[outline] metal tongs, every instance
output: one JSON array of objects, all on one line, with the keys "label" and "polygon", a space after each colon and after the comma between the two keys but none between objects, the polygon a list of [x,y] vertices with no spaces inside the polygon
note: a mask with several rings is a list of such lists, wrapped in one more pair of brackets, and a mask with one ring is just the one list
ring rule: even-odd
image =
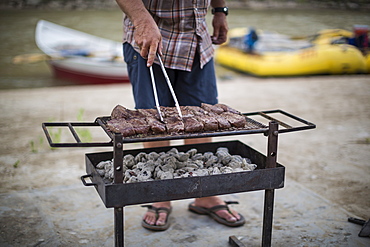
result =
[{"label": "metal tongs", "polygon": [[[175,103],[176,108],[180,117],[181,118],[182,118],[182,114],[179,106],[178,101],[176,96],[169,78],[162,61],[160,56],[157,52],[157,56],[160,63],[161,68],[173,98]],[[156,89],[156,85],[153,70],[151,65],[149,68],[151,77],[154,95],[155,100],[155,104],[161,121],[164,122],[162,114],[160,108],[157,91]]]}]

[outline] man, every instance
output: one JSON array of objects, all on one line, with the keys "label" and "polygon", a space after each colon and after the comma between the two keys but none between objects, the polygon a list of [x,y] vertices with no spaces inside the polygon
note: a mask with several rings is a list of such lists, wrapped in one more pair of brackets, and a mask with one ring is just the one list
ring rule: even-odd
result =
[{"label": "man", "polygon": [[[203,103],[214,104],[218,103],[216,80],[213,61],[213,49],[212,44],[221,44],[225,42],[227,37],[227,24],[226,20],[227,10],[224,0],[115,0],[126,15],[124,21],[124,58],[127,64],[135,101],[135,108],[153,108],[155,104],[149,71],[148,67],[152,66],[155,76],[159,101],[161,106],[174,106],[174,102],[166,83],[165,79],[156,59],[157,53],[161,56],[172,84],[180,105],[199,105]],[[213,197],[199,198],[189,205],[189,210],[199,214],[208,214],[220,223],[230,226],[238,226],[243,225],[245,221],[243,217],[235,211],[228,208],[227,203],[214,195]],[[166,230],[169,226],[168,217],[171,211],[171,202],[158,202],[148,206],[148,212],[143,217],[142,226],[151,230]],[[209,5],[213,7],[213,36],[208,35],[205,18]],[[144,147],[153,147],[163,145],[169,146],[169,142],[146,143]],[[185,140],[186,144],[203,142],[208,141],[203,139]]]}]

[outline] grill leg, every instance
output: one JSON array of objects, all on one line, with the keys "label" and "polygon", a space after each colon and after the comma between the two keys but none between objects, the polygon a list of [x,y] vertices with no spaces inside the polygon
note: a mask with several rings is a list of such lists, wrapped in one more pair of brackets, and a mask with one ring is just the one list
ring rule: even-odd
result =
[{"label": "grill leg", "polygon": [[[113,183],[118,184],[122,184],[123,182],[123,138],[121,134],[117,133],[116,133],[114,137],[114,142],[113,153],[114,157],[113,161],[114,169],[114,179]],[[115,242],[115,246],[118,247],[123,247],[124,245],[124,212],[123,207],[115,207],[114,210],[114,220]]]},{"label": "grill leg", "polygon": [[265,190],[264,214],[263,225],[262,243],[262,247],[269,247],[271,246],[272,234],[273,212],[274,200],[274,190]]},{"label": "grill leg", "polygon": [[[262,247],[271,247],[272,233],[273,214],[274,198],[274,189],[267,189],[265,190],[264,213],[263,225],[262,238]],[[277,157],[278,135],[278,123],[272,121],[269,123],[268,140],[266,167],[264,168],[275,168],[276,166]]]},{"label": "grill leg", "polygon": [[122,207],[118,207],[120,208],[114,208],[114,220],[115,238],[115,247],[123,247],[124,245],[124,211]]}]

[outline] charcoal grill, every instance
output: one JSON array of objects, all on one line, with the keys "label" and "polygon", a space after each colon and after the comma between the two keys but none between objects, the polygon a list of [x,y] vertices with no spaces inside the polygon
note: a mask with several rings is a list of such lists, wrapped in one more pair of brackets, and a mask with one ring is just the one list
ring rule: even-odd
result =
[{"label": "charcoal grill", "polygon": [[[281,110],[273,110],[247,113],[243,114],[248,122],[246,128],[233,130],[210,132],[181,134],[162,136],[156,135],[152,136],[124,138],[120,133],[113,133],[107,129],[106,123],[111,117],[99,117],[92,123],[74,122],[51,122],[41,124],[51,147],[94,147],[113,146],[113,152],[89,153],[85,155],[87,175],[81,176],[82,183],[86,186],[94,186],[106,207],[114,209],[114,224],[115,246],[124,246],[124,206],[153,202],[177,200],[260,190],[265,190],[262,237],[262,246],[271,246],[274,196],[274,189],[284,188],[285,167],[277,162],[278,134],[316,128],[315,124]],[[165,147],[130,150],[123,150],[123,144],[128,143],[169,140],[237,135],[261,133],[268,137],[266,156],[239,141],[217,142],[176,146],[179,151],[186,151],[194,147],[200,152],[215,152],[218,147],[228,147],[230,154],[238,154],[251,160],[258,167],[254,171],[195,177],[160,180],[132,183],[123,183],[123,156],[127,154],[135,155],[141,152],[157,152],[168,151],[171,147]],[[77,127],[98,127],[103,129],[111,140],[107,142],[83,142],[75,129]],[[97,172],[96,166],[100,161],[113,160],[114,176],[113,183],[106,183]],[[74,142],[55,143],[48,130],[53,127],[63,127],[68,128],[74,138]],[[229,243],[233,246],[244,246],[235,236],[230,236]],[[252,118],[257,116],[269,122],[265,124]],[[286,119],[295,121],[299,126],[287,123]],[[283,116],[283,121],[274,115]],[[86,182],[87,177],[92,182]]]}]

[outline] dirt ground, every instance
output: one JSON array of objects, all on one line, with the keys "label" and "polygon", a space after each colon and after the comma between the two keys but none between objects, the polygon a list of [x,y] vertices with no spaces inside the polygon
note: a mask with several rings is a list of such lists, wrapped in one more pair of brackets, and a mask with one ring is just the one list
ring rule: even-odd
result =
[{"label": "dirt ground", "polygon": [[[283,134],[279,135],[278,162],[286,166],[286,177],[315,192],[333,204],[342,207],[355,217],[368,220],[370,216],[370,163],[370,81],[370,75],[319,76],[292,78],[257,78],[241,75],[229,74],[219,79],[219,101],[229,105],[243,112],[251,112],[265,110],[281,109],[316,124],[316,129]],[[74,185],[81,175],[85,174],[84,154],[91,152],[110,150],[110,148],[69,148],[51,149],[46,142],[41,126],[41,122],[74,121],[94,121],[95,117],[109,115],[115,105],[120,104],[130,108],[134,108],[130,85],[87,86],[65,87],[0,91],[0,105],[2,116],[0,120],[0,134],[2,144],[0,148],[0,194],[5,195],[13,192]],[[266,152],[266,139],[262,134],[232,137],[223,137],[219,139],[239,139],[261,152]],[[97,140],[108,140],[100,130],[91,130],[92,137]],[[140,148],[142,144],[130,144],[124,148]],[[55,136],[61,135],[62,141],[66,141],[64,134],[60,134],[55,130]]]}]

